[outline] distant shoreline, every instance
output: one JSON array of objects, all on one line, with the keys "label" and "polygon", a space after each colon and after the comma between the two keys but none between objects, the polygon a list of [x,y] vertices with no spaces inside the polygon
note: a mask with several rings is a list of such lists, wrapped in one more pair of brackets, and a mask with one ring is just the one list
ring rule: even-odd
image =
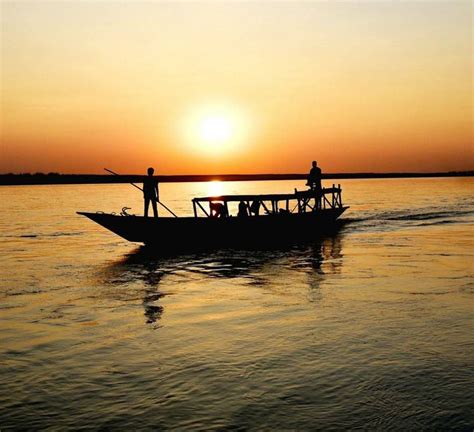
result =
[{"label": "distant shoreline", "polygon": [[[125,183],[135,182],[140,183],[143,179],[143,175],[122,175],[118,176],[97,174],[65,174],[51,173],[47,174],[38,173],[34,174],[0,174],[0,186],[17,185],[43,185],[66,184],[102,184]],[[307,174],[225,174],[223,175],[169,175],[157,176],[158,180],[163,183],[176,182],[197,182],[218,181],[253,181],[276,180],[303,180],[307,178]],[[329,180],[348,179],[412,178],[433,177],[469,177],[474,176],[474,171],[463,171],[459,172],[427,173],[343,173],[323,174],[323,179]]]}]

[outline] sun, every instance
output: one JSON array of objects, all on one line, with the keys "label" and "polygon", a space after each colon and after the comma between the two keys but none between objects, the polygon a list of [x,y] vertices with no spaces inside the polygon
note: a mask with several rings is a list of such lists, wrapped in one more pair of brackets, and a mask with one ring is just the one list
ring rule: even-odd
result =
[{"label": "sun", "polygon": [[208,115],[201,120],[199,127],[199,135],[203,143],[213,146],[215,146],[227,143],[231,139],[234,134],[235,126],[230,118],[220,115]]},{"label": "sun", "polygon": [[180,123],[180,130],[187,148],[191,150],[197,155],[203,157],[226,157],[241,151],[245,146],[248,139],[249,127],[248,116],[244,115],[241,109],[229,104],[216,104],[210,105],[198,106],[191,108],[183,118],[184,122]]}]

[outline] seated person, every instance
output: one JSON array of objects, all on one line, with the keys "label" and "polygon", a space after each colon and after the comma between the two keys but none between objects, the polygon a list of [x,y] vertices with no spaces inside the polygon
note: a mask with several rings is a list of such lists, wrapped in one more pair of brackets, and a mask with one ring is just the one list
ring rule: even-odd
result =
[{"label": "seated person", "polygon": [[226,217],[228,216],[228,212],[226,207],[223,203],[217,202],[210,202],[210,205],[211,217]]},{"label": "seated person", "polygon": [[250,206],[249,211],[250,209],[250,214],[257,216],[259,215],[260,205],[261,207],[260,201],[256,200],[255,201],[254,200]]},{"label": "seated person", "polygon": [[244,201],[240,201],[238,208],[238,217],[247,217],[249,216],[248,211],[248,207],[246,203]]}]

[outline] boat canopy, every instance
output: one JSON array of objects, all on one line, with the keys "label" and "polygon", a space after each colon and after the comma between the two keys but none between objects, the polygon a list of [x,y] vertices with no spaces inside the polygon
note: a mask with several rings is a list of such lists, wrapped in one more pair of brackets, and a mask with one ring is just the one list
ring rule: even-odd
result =
[{"label": "boat canopy", "polygon": [[[194,213],[195,217],[199,217],[198,208],[208,217],[225,217],[229,215],[228,206],[228,202],[239,202],[239,209],[242,205],[249,216],[258,216],[260,207],[262,207],[266,214],[299,213],[303,213],[325,209],[343,208],[341,193],[342,191],[340,185],[318,190],[295,191],[291,194],[226,195],[219,196],[197,197],[192,200]],[[291,210],[290,203],[294,199],[297,204]],[[209,209],[208,210],[200,203],[209,203]],[[280,202],[284,202],[284,208],[280,207]]]}]

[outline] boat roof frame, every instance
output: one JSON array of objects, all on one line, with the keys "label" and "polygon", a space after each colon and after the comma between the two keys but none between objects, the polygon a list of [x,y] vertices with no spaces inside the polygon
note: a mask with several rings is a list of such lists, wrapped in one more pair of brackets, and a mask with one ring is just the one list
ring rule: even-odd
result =
[{"label": "boat roof frame", "polygon": [[243,195],[225,195],[217,196],[197,197],[192,199],[193,202],[229,202],[252,201],[277,201],[307,198],[317,198],[324,195],[329,194],[337,193],[341,192],[341,188],[334,186],[330,188],[324,188],[319,191],[315,190],[297,191],[295,188],[295,192],[291,194],[259,194],[253,195],[249,194]]}]

